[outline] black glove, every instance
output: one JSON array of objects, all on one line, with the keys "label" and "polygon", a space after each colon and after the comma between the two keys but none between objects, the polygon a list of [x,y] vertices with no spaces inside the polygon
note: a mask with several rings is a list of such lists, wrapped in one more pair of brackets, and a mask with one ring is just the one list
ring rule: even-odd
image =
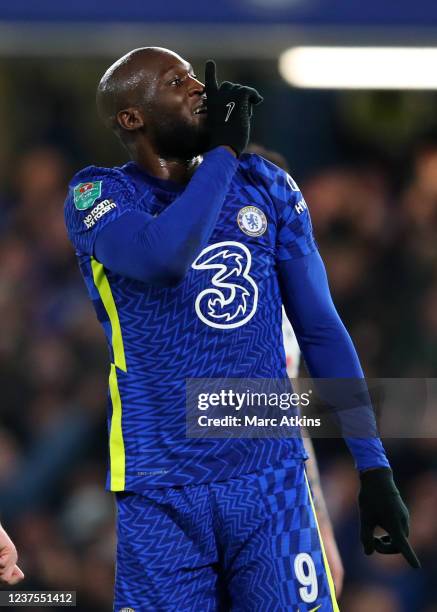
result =
[{"label": "black glove", "polygon": [[[420,563],[407,539],[409,532],[409,513],[393,480],[392,470],[388,468],[377,468],[360,473],[361,486],[358,498],[360,513],[360,534],[365,553],[369,555],[376,551],[383,554],[394,554],[401,553],[413,568],[420,568]],[[381,527],[389,534],[377,537],[373,535],[376,525]]]},{"label": "black glove", "polygon": [[225,81],[218,86],[216,75],[216,66],[214,61],[210,60],[205,63],[205,90],[207,98],[207,123],[210,136],[209,149],[222,145],[230,146],[238,156],[243,152],[249,141],[250,127],[250,119],[252,115],[252,105],[256,105],[264,100],[259,93],[253,88]]}]

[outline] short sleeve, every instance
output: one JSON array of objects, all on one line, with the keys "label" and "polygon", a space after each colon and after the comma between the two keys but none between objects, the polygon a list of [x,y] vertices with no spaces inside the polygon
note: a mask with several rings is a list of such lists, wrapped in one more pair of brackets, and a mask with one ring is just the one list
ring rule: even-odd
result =
[{"label": "short sleeve", "polygon": [[135,189],[131,182],[121,170],[115,169],[100,168],[91,166],[77,173],[70,183],[64,209],[66,226],[68,235],[75,248],[79,251],[93,256],[94,244],[99,233],[108,223],[113,221],[126,212],[136,209],[136,200]]},{"label": "short sleeve", "polygon": [[314,237],[309,209],[299,188],[290,175],[280,169],[272,189],[278,216],[277,227],[277,260],[282,261],[297,259],[318,250]]}]

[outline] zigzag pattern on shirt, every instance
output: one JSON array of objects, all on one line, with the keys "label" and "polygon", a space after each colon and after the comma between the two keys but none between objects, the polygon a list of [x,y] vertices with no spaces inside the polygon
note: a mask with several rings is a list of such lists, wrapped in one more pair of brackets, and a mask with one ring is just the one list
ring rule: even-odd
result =
[{"label": "zigzag pattern on shirt", "polygon": [[[226,242],[241,243],[251,254],[250,275],[259,290],[255,315],[241,326],[230,329],[216,329],[205,324],[196,313],[195,304],[200,292],[210,289],[214,269],[190,270],[179,287],[167,289],[154,288],[107,271],[107,275],[119,317],[128,372],[116,371],[122,407],[122,428],[126,458],[126,488],[138,491],[150,487],[213,481],[258,469],[287,456],[304,457],[303,444],[298,440],[248,440],[186,439],[185,434],[185,380],[191,378],[281,378],[286,376],[281,324],[281,299],[276,270],[278,259],[303,256],[314,248],[308,211],[299,214],[293,210],[301,195],[291,184],[287,175],[258,156],[243,155],[208,245]],[[113,198],[118,206],[104,215],[92,229],[84,229],[82,212],[76,210],[70,196],[66,203],[66,218],[69,234],[77,249],[83,273],[98,316],[110,340],[111,336],[110,323],[94,286],[86,259],[97,234],[107,223],[129,209],[143,210],[151,214],[160,214],[182,191],[151,178],[131,163],[118,169],[87,168],[73,180],[102,180],[102,198]],[[238,211],[249,205],[258,207],[267,218],[267,230],[259,237],[247,235],[237,224]],[[236,308],[236,322],[245,317]]]}]

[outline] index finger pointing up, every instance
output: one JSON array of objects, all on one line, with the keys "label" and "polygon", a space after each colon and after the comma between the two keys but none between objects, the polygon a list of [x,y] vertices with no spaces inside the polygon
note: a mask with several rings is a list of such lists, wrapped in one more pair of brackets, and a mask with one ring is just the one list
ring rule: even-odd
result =
[{"label": "index finger pointing up", "polygon": [[205,67],[205,85],[207,97],[209,92],[214,92],[218,91],[218,85],[216,75],[216,63],[212,60],[207,60]]}]

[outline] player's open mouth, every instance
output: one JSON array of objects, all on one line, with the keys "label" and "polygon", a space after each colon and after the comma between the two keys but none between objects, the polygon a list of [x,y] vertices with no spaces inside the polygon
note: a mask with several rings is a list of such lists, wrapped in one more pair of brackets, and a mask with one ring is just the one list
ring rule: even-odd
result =
[{"label": "player's open mouth", "polygon": [[201,105],[201,106],[194,110],[193,114],[197,115],[199,114],[203,114],[207,113],[207,106],[204,104]]}]

